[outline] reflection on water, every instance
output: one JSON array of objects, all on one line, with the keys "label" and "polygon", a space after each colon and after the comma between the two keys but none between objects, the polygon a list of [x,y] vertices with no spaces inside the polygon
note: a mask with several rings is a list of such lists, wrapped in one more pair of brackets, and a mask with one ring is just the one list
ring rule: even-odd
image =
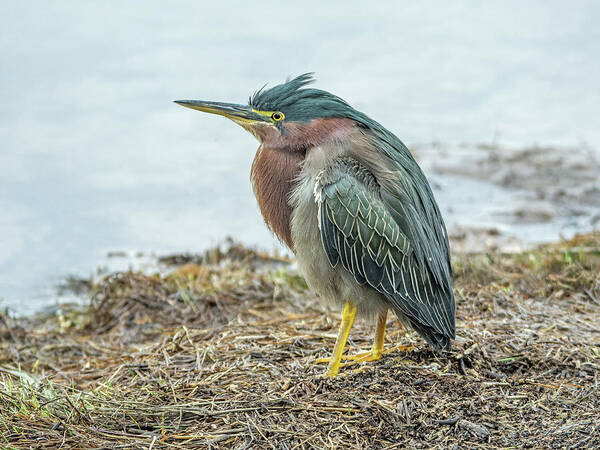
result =
[{"label": "reflection on water", "polygon": [[[231,235],[268,250],[276,245],[261,223],[248,181],[248,171],[256,144],[245,132],[222,119],[185,110],[170,103],[175,98],[190,98],[243,101],[258,87],[307,71],[317,71],[319,86],[337,93],[393,130],[409,145],[437,140],[444,142],[480,142],[495,139],[508,144],[600,142],[596,110],[600,97],[600,36],[596,22],[600,8],[595,2],[503,2],[474,6],[469,2],[440,2],[427,8],[405,3],[372,5],[367,9],[319,2],[271,3],[263,10],[245,1],[218,10],[191,1],[167,8],[163,2],[145,3],[144,8],[128,3],[16,3],[4,7],[0,20],[0,51],[3,61],[0,77],[0,299],[21,313],[55,301],[52,285],[65,274],[84,274],[107,262],[105,255],[112,250],[153,252],[198,250]],[[442,209],[463,211],[477,223],[481,215],[481,202],[450,193],[455,183],[440,182]],[[481,197],[490,194],[484,189],[476,189]]]}]

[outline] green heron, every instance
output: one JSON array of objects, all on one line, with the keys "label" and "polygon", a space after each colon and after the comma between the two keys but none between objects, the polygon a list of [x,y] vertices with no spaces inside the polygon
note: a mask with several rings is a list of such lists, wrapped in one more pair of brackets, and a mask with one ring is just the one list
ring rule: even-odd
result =
[{"label": "green heron", "polygon": [[436,351],[450,350],[455,333],[455,308],[447,231],[427,179],[407,148],[394,134],[338,97],[325,91],[306,86],[313,81],[312,74],[304,74],[282,84],[255,92],[246,105],[204,101],[175,101],[180,105],[197,110],[227,117],[254,135],[260,143],[251,168],[251,179],[255,195],[266,224],[295,254],[299,268],[308,285],[320,298],[343,307],[341,326],[325,376],[337,376],[348,336],[357,313],[377,322],[374,344],[370,353],[358,357],[362,360],[378,360],[383,352],[385,329],[388,309],[393,310],[404,325],[414,328]]}]

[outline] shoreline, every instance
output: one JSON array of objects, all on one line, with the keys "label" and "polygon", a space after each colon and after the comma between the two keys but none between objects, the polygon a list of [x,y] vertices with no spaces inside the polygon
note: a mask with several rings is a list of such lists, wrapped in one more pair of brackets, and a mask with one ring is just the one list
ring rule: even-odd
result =
[{"label": "shoreline", "polygon": [[[600,154],[583,144],[571,147],[545,146],[509,147],[492,143],[445,144],[433,143],[414,145],[412,150],[431,183],[447,227],[453,252],[499,251],[522,251],[533,245],[600,229]],[[103,221],[93,224],[79,222],[77,215],[64,223],[64,217],[51,217],[17,224],[22,235],[36,235],[33,227],[48,220],[50,226],[61,224],[60,229],[49,231],[40,246],[26,245],[17,238],[12,249],[9,240],[0,283],[2,287],[0,307],[7,306],[21,314],[53,304],[57,296],[55,286],[69,276],[86,277],[97,267],[105,267],[110,271],[146,266],[153,270],[154,253],[180,252],[190,248],[202,251],[215,241],[215,236],[232,235],[249,245],[272,250],[277,244],[264,226],[257,212],[247,177],[249,166],[236,176],[236,198],[224,196],[223,201],[233,206],[216,211],[210,208],[211,200],[201,196],[201,186],[192,186],[187,194],[164,186],[159,192],[142,190],[135,194],[144,204],[140,210],[132,203],[115,201],[101,202],[87,213],[108,220],[116,217],[120,223],[132,223],[132,227],[110,227]],[[69,238],[64,232],[70,229],[86,229],[85,239],[75,231],[76,237],[71,249],[64,248]],[[149,222],[156,236],[137,239],[137,235],[144,234]],[[98,192],[88,191],[80,193],[92,203]],[[173,204],[162,196],[167,192],[182,200]],[[9,230],[0,230],[11,236],[11,214],[8,218]],[[240,217],[231,214],[240,208]],[[140,215],[146,217],[142,223],[138,220]],[[166,221],[165,216],[178,218]],[[145,255],[138,254],[141,248]]]}]

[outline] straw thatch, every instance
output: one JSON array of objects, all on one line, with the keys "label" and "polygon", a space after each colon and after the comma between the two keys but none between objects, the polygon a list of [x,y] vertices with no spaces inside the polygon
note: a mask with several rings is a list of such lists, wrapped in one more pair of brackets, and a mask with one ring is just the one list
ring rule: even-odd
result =
[{"label": "straw thatch", "polygon": [[[329,356],[337,332],[338,312],[325,309],[313,298],[287,261],[257,253],[233,244],[203,255],[167,257],[161,262],[172,265],[168,275],[147,275],[129,272],[113,274],[91,285],[89,305],[61,307],[56,313],[23,319],[0,315],[0,445],[9,448],[171,448],[386,448],[593,447],[600,446],[600,401],[598,378],[600,360],[600,234],[594,234],[517,255],[460,255],[455,260],[458,335],[453,353],[436,357],[414,333],[408,333],[390,316],[386,346],[415,344],[414,351],[393,350],[377,362],[346,366],[334,380],[320,378],[325,366],[314,364],[316,358]],[[374,327],[359,321],[351,332],[350,353],[369,349]]]}]

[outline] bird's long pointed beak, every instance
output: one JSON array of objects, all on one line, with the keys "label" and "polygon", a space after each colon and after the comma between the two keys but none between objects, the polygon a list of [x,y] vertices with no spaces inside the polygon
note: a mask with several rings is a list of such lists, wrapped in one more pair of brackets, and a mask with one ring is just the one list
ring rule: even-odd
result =
[{"label": "bird's long pointed beak", "polygon": [[188,108],[208,113],[221,115],[230,119],[236,122],[255,124],[262,123],[260,124],[270,123],[270,117],[252,109],[251,106],[218,102],[189,100],[176,100],[175,103]]}]

